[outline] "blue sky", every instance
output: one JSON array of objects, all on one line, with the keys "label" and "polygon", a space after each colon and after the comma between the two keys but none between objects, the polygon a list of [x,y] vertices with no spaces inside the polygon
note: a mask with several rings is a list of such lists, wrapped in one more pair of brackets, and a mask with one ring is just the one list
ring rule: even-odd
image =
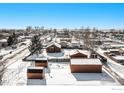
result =
[{"label": "blue sky", "polygon": [[0,28],[24,28],[27,26],[44,26],[47,28],[79,28],[82,26],[87,27],[87,26],[91,27],[104,28],[124,28],[124,4],[107,4],[99,3],[95,4],[81,3],[63,3],[59,4],[55,3],[32,3],[28,3],[22,4],[24,3],[16,4],[18,3],[12,4],[4,4],[0,3]]}]

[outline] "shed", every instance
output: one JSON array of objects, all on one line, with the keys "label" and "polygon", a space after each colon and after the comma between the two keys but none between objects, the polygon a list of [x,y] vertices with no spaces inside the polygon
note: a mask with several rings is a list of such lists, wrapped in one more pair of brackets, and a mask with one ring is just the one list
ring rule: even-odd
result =
[{"label": "shed", "polygon": [[44,72],[44,68],[42,67],[28,67],[27,70],[27,79],[43,79],[45,76]]},{"label": "shed", "polygon": [[48,62],[47,58],[36,58],[35,62],[35,66],[38,67],[48,67]]},{"label": "shed", "polygon": [[102,64],[100,60],[98,59],[71,59],[71,65],[70,63],[71,72],[74,73],[101,73],[102,71]]},{"label": "shed", "polygon": [[41,55],[37,56],[38,55],[31,55],[33,56],[29,56],[26,60],[30,62],[33,62],[36,67],[48,67],[48,58],[45,56]]}]

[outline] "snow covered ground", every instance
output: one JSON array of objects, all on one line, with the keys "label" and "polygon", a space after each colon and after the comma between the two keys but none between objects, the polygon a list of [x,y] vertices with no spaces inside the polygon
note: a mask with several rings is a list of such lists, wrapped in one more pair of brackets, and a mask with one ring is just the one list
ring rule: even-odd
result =
[{"label": "snow covered ground", "polygon": [[[25,56],[29,54],[29,52],[27,48],[26,50],[25,50],[18,54],[13,57],[14,58],[8,59],[6,60],[7,64],[6,65],[7,69],[5,71],[3,79],[4,83],[2,84],[7,85],[16,85],[16,84],[19,79],[19,78],[27,77],[25,76],[22,77],[21,73],[25,72],[23,70],[25,70],[27,67],[28,66],[31,64],[22,61],[22,60]],[[25,74],[27,73],[23,73]],[[21,77],[20,76],[21,74]]]},{"label": "snow covered ground", "polygon": [[103,73],[73,73],[73,75],[70,71],[69,63],[57,63],[53,62],[55,63],[50,62],[49,65],[48,69],[45,69],[45,79],[29,79],[27,80],[26,72],[27,70],[27,66],[28,66],[31,64],[27,62],[22,62],[20,59],[19,62],[16,63],[9,67],[8,70],[11,72],[13,72],[13,76],[12,74],[9,74],[11,78],[5,85],[76,85],[91,86],[89,85],[94,86],[100,86],[98,85],[102,86],[111,85],[109,86],[121,85],[113,79],[109,74],[108,75],[104,69],[103,68]]},{"label": "snow covered ground", "polygon": [[[55,62],[50,62],[48,63],[49,67],[46,69],[45,70],[45,79],[27,79],[27,67],[30,66],[30,62],[25,62],[22,60],[25,56],[29,54],[29,52],[27,48],[26,50],[25,50],[18,54],[14,57],[12,58],[7,60],[7,69],[4,75],[4,85],[24,85],[22,86],[31,85],[76,85],[91,86],[89,85],[98,86],[104,86],[108,85],[113,86],[120,85],[105,69],[104,68],[102,73],[71,73],[70,69],[69,62],[63,62],[59,63]],[[65,51],[68,53],[70,50]]]},{"label": "snow covered ground", "polygon": [[[2,49],[1,48],[0,55],[0,56],[4,56],[3,57],[0,61],[3,61],[11,57],[12,56],[16,55],[17,54],[21,51],[22,51],[27,48],[28,48],[28,46],[30,42],[30,40],[26,40],[26,41],[20,43],[26,43],[28,45],[25,45],[19,46],[20,42],[18,45],[16,49],[13,49],[10,47]],[[11,52],[11,53],[10,54],[10,52]]]},{"label": "snow covered ground", "polygon": [[107,58],[107,62],[108,64],[114,72],[116,72],[123,80],[124,78],[124,65],[122,65],[118,63],[116,63],[116,62],[112,60],[108,57],[103,54],[105,51],[103,51],[103,50],[99,48],[97,52],[106,58]]},{"label": "snow covered ground", "polygon": [[[104,70],[103,73],[73,73],[73,75],[70,71],[70,67],[69,64],[65,63],[67,64],[63,63],[52,63],[52,65],[50,67],[50,75],[51,77],[47,79],[47,78],[46,76],[47,84],[48,85],[56,85],[54,84],[61,85],[119,85],[118,83],[113,80],[115,79],[112,79]],[[47,74],[46,75],[47,77]]]},{"label": "snow covered ground", "polygon": [[13,51],[15,50],[11,49],[8,50],[4,48],[5,49],[1,49],[0,51],[0,55],[3,56],[8,54]]}]

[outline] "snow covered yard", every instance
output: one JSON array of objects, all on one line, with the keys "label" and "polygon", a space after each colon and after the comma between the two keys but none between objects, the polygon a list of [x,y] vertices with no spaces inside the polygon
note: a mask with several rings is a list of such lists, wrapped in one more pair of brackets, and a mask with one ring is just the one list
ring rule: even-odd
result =
[{"label": "snow covered yard", "polygon": [[25,86],[30,85],[74,85],[93,86],[102,86],[111,85],[109,86],[121,85],[113,79],[106,71],[104,68],[102,73],[71,73],[70,68],[70,63],[68,62],[49,62],[48,65],[49,65],[48,68],[45,68],[45,79],[27,79],[27,67],[31,65],[30,62],[23,62],[20,57],[20,59],[15,62],[9,66],[8,67],[6,72],[4,76],[5,81],[4,85],[21,85]]},{"label": "snow covered yard", "polygon": [[45,79],[27,79],[27,67],[31,65],[31,63],[29,62],[25,62],[21,59],[26,55],[27,55],[28,50],[23,51],[23,52],[12,59],[7,61],[10,61],[8,62],[13,64],[7,64],[8,66],[7,70],[5,74],[5,81],[4,85],[21,85],[25,86],[30,85],[76,85],[91,86],[89,85],[98,86],[104,86],[108,85],[112,86],[116,85],[120,85],[119,83],[115,81],[112,77],[108,75],[106,71],[103,68],[103,73],[71,73],[70,68],[70,63],[68,62],[48,62],[48,68],[45,69]]},{"label": "snow covered yard", "polygon": [[122,65],[114,61],[108,57],[104,55],[104,52],[108,52],[106,51],[105,51],[99,48],[97,51],[98,53],[106,58],[107,58],[107,62],[108,66],[112,69],[112,71],[118,74],[120,76],[118,77],[122,77],[120,78],[124,80],[124,65]]},{"label": "snow covered yard", "polygon": [[[25,56],[26,55],[29,53],[28,49],[27,49],[23,51],[18,54],[16,54],[13,58],[9,59],[8,59],[4,62],[7,62],[6,67],[7,67],[4,72],[3,81],[3,85],[25,85],[26,84],[22,84],[24,83],[28,80],[25,79],[27,78],[26,75],[27,66],[31,65],[30,64],[26,62],[22,62],[24,61],[22,60]],[[20,80],[22,81],[24,81],[19,84]]]},{"label": "snow covered yard", "polygon": [[55,63],[50,62],[49,65],[49,70],[50,70],[48,73],[46,69],[45,79],[42,80],[38,79],[40,80],[33,79],[31,80],[27,80],[27,85],[76,85],[91,86],[104,86],[109,85],[111,86],[120,85],[119,83],[115,81],[112,77],[108,75],[104,69],[103,68],[103,73],[71,73],[70,70],[69,63],[57,63],[53,62]]},{"label": "snow covered yard", "polygon": [[8,67],[7,68],[4,75],[4,85],[26,85],[26,83],[25,83],[27,80],[26,72],[27,68],[26,70],[27,66],[31,65],[29,63],[25,63],[21,60],[18,60],[18,61],[14,63]]}]

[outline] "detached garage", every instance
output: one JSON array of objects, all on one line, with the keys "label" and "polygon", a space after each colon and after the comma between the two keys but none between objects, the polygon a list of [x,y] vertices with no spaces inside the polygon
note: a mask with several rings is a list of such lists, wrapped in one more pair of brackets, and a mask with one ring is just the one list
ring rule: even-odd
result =
[{"label": "detached garage", "polygon": [[33,55],[29,56],[26,60],[27,60],[28,63],[28,61],[32,63],[33,66],[38,67],[48,67],[48,58],[45,56],[41,54],[41,55],[36,56],[38,55]]},{"label": "detached garage", "polygon": [[35,62],[35,66],[38,67],[46,67],[47,69],[48,65],[48,61],[47,58],[36,58]]},{"label": "detached garage", "polygon": [[70,63],[71,73],[101,73],[102,71],[102,64],[99,59],[71,59],[71,65]]},{"label": "detached garage", "polygon": [[42,67],[28,67],[27,72],[27,79],[43,79],[45,77],[44,68]]}]

